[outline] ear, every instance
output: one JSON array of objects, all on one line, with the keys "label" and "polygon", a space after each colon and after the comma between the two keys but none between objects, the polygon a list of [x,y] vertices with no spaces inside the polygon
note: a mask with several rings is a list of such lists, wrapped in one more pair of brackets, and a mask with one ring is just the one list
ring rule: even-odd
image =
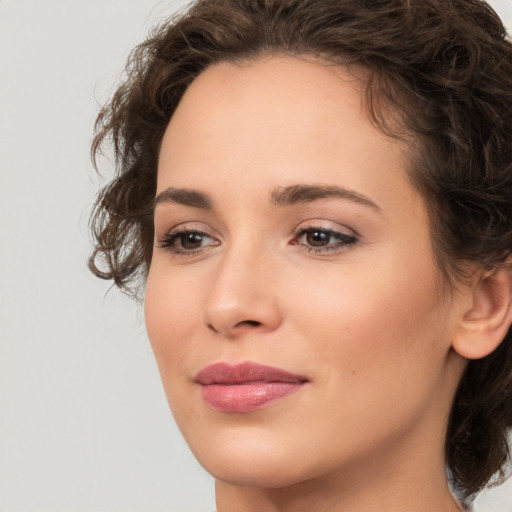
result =
[{"label": "ear", "polygon": [[453,349],[460,355],[468,359],[479,359],[488,355],[496,349],[505,337],[512,322],[512,273],[508,265],[482,273],[476,285],[468,289],[468,294],[472,292],[472,298],[468,301],[469,305],[464,312],[461,322],[452,342]]}]

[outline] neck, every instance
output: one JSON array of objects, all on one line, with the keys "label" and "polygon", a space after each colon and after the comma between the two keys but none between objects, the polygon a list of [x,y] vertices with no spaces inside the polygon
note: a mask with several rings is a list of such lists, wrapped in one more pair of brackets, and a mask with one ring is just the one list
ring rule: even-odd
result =
[{"label": "neck", "polygon": [[216,500],[218,512],[365,512],[371,511],[388,512],[450,512],[462,512],[462,507],[456,501],[450,491],[445,477],[427,480],[409,478],[402,480],[395,477],[385,479],[382,475],[377,475],[378,470],[367,474],[364,483],[355,481],[353,477],[349,477],[342,483],[331,478],[325,480],[321,478],[281,489],[263,489],[252,487],[240,487],[216,480]]},{"label": "neck", "polygon": [[432,428],[432,423],[428,432],[421,426],[395,440],[379,451],[372,450],[368,455],[357,462],[351,461],[336,471],[283,488],[259,488],[255,486],[239,486],[220,481],[216,482],[217,512],[374,512],[460,512],[462,509],[451,493],[446,479],[443,441],[445,434],[443,427]]}]

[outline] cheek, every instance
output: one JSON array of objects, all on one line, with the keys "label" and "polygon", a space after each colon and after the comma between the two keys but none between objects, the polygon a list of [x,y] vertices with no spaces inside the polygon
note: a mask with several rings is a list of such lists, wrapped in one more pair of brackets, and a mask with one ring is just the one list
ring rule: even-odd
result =
[{"label": "cheek", "polygon": [[145,299],[145,321],[148,334],[164,383],[167,375],[175,375],[184,371],[182,363],[183,357],[182,352],[189,344],[192,332],[196,329],[201,319],[199,304],[201,303],[200,290],[196,282],[188,282],[184,273],[180,273],[179,269],[172,272],[161,270],[158,263],[150,268],[146,286]]},{"label": "cheek", "polygon": [[[307,360],[314,372],[314,381],[323,398],[315,404],[315,420],[311,419],[310,410],[300,420],[333,441],[328,448],[334,465],[341,452],[363,446],[369,453],[385,440],[397,440],[421,418],[430,416],[442,387],[442,371],[448,348],[442,310],[439,303],[435,279],[435,268],[426,259],[424,263],[429,272],[418,275],[416,266],[395,260],[393,265],[384,258],[370,266],[364,265],[364,272],[353,265],[344,269],[338,268],[326,275],[308,283],[301,283],[300,290],[288,288],[289,308],[295,310],[295,338],[301,344],[292,348],[293,353],[307,353]],[[320,436],[308,444],[318,454],[326,448]]]},{"label": "cheek", "polygon": [[297,327],[315,346],[314,354],[315,362],[320,367],[336,367],[337,372],[320,377],[334,379],[343,390],[348,384],[354,393],[357,389],[365,399],[379,394],[386,386],[403,394],[414,388],[421,387],[436,378],[435,372],[440,370],[449,345],[445,330],[436,282],[437,274],[434,263],[427,257],[418,257],[412,263],[406,254],[400,258],[395,254],[382,254],[371,262],[359,262],[344,268],[338,267],[310,282],[303,282],[299,290],[287,289],[287,295],[294,301],[289,307],[301,313],[294,315],[300,323]]}]

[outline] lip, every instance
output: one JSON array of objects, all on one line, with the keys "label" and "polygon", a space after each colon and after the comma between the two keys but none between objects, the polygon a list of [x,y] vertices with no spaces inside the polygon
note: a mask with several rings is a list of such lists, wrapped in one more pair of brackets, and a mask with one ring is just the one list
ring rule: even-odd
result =
[{"label": "lip", "polygon": [[194,379],[201,387],[202,396],[207,405],[216,410],[221,412],[244,413],[253,411],[264,407],[275,401],[299,391],[309,380],[301,375],[296,375],[281,369],[252,362],[244,362],[234,365],[223,363],[216,363],[203,368]]}]

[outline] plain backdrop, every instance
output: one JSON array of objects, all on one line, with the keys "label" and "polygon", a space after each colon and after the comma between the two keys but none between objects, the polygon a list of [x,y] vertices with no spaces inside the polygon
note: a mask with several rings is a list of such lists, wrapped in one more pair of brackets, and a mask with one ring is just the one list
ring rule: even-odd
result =
[{"label": "plain backdrop", "polygon": [[[106,294],[110,284],[91,277],[84,264],[90,249],[87,228],[88,215],[95,191],[101,183],[91,168],[89,152],[93,121],[99,105],[112,91],[130,49],[143,38],[153,23],[186,4],[182,1],[118,0],[0,0],[0,107],[1,337],[0,512],[181,512],[214,510],[213,481],[193,459],[171,418],[144,330],[142,309],[115,291]],[[512,481],[478,498],[478,512],[512,512]],[[512,0],[490,2],[512,28]]]}]

